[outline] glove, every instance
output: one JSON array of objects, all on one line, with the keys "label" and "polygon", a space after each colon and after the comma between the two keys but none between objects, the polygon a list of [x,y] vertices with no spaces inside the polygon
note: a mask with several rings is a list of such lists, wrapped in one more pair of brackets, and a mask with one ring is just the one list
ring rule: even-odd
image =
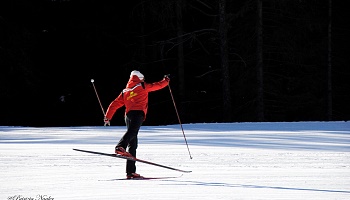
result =
[{"label": "glove", "polygon": [[110,125],[110,120],[108,118],[104,117],[104,126],[108,125],[109,127]]},{"label": "glove", "polygon": [[170,81],[170,74],[166,75],[164,75],[164,79],[168,82]]}]

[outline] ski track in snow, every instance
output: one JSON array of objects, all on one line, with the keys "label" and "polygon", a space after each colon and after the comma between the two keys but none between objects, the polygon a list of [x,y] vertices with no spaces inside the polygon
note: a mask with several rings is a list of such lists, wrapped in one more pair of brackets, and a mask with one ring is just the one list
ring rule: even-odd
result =
[{"label": "ski track in snow", "polygon": [[143,126],[139,133],[138,158],[185,170],[192,170],[192,173],[182,173],[137,162],[137,172],[147,177],[160,179],[140,180],[125,180],[125,160],[121,159],[73,151],[74,148],[111,153],[116,143],[125,131],[124,126],[98,127],[49,127],[45,128],[23,127],[0,127],[0,199],[71,199],[114,199],[119,198],[144,199],[196,199],[200,200],[225,199],[245,199],[249,200],[262,199],[281,199],[346,200],[350,199],[350,122],[280,122],[278,123],[229,123],[187,124],[183,125],[192,158],[191,160],[179,125],[159,126]]}]

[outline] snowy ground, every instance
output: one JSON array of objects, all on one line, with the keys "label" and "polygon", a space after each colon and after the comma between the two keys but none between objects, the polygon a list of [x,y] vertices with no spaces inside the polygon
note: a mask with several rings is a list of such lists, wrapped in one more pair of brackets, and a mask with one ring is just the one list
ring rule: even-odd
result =
[{"label": "snowy ground", "polygon": [[59,200],[90,199],[143,199],[160,200],[173,199],[179,200],[188,199],[210,200],[217,199],[238,200],[245,199],[249,200],[262,199],[270,200],[279,199],[350,200],[350,122],[301,122],[297,123],[251,123],[211,124],[187,124],[183,125],[192,158],[191,160],[179,125],[161,126],[143,126],[139,134],[138,158],[173,167],[192,171],[192,173],[182,173],[141,163],[137,163],[137,172],[147,177],[161,178],[149,180],[125,180],[125,160],[73,151],[76,148],[112,153],[115,145],[125,130],[124,126],[97,127],[34,128],[30,127],[0,127],[0,199],[13,199],[22,200],[47,198]]}]

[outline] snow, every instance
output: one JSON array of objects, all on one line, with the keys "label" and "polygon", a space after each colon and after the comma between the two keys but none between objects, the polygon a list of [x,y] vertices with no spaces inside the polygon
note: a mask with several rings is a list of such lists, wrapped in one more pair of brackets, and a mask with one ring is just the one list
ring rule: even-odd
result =
[{"label": "snow", "polygon": [[193,171],[189,173],[184,173],[137,162],[137,172],[144,176],[160,179],[142,180],[125,180],[125,160],[75,151],[73,148],[112,153],[116,143],[125,131],[125,126],[95,127],[47,127],[43,128],[27,127],[0,127],[0,199],[54,199],[58,200],[67,199],[71,200],[78,199],[143,199],[161,200],[174,199],[197,199],[201,200],[224,199],[245,199],[249,200],[262,199],[270,200],[281,199],[346,200],[350,199],[350,122],[277,122],[273,123],[228,123],[184,124],[183,128],[188,144],[187,148],[180,125],[156,126],[143,126],[139,133],[138,157],[149,161],[176,168]]}]

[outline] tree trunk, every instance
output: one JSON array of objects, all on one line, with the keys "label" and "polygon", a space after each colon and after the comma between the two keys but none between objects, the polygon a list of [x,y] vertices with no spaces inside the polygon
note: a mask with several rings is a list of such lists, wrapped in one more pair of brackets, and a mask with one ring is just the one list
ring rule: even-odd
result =
[{"label": "tree trunk", "polygon": [[263,74],[263,30],[262,5],[262,0],[257,0],[258,19],[257,28],[257,85],[258,89],[257,94],[257,117],[258,121],[264,121],[264,98],[263,91],[264,93],[263,87],[264,89]]},{"label": "tree trunk", "polygon": [[332,50],[331,45],[332,39],[331,35],[332,31],[332,0],[329,0],[329,12],[328,32],[328,61],[327,80],[327,117],[328,121],[331,121],[332,119],[332,56],[331,58]]},{"label": "tree trunk", "polygon": [[141,41],[141,62],[144,63],[145,63],[146,59],[146,43],[144,35],[145,35],[145,23],[146,25],[145,21],[146,17],[144,5],[143,3],[141,6],[141,26],[140,24],[141,32],[141,36],[142,34]]},{"label": "tree trunk", "polygon": [[219,27],[220,49],[221,69],[222,73],[223,101],[223,122],[227,122],[231,121],[231,102],[230,81],[230,75],[229,70],[228,53],[227,34],[226,9],[226,0],[219,0],[219,14],[220,18]]},{"label": "tree trunk", "polygon": [[176,11],[177,25],[176,23],[177,28],[177,32],[178,56],[178,63],[179,89],[179,93],[180,99],[182,99],[184,95],[185,91],[185,78],[184,61],[184,57],[183,36],[183,32],[182,11],[182,0],[178,0],[176,4]]}]

